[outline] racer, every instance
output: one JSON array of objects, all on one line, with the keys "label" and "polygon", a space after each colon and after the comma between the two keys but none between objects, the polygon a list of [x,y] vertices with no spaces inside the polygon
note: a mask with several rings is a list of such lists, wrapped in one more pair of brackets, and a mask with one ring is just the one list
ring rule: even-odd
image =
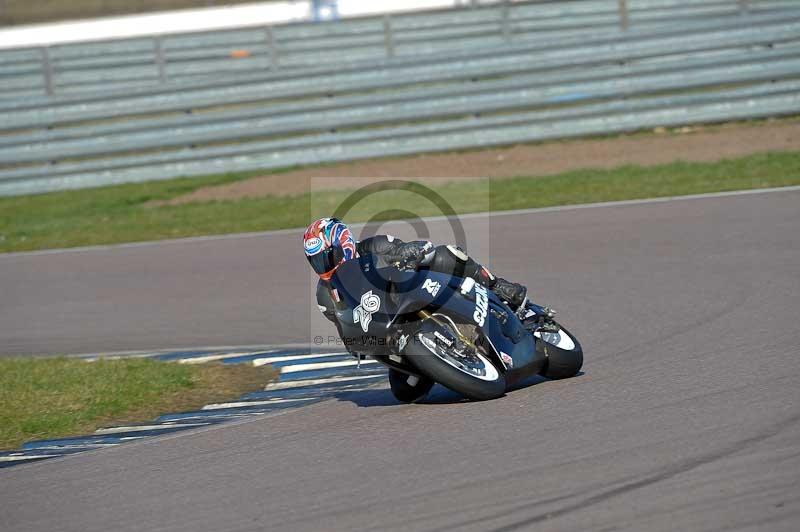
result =
[{"label": "racer", "polygon": [[303,237],[305,254],[312,268],[320,277],[317,289],[317,302],[322,313],[339,327],[335,314],[334,303],[329,280],[341,264],[362,255],[373,254],[381,257],[388,263],[409,269],[423,268],[460,277],[472,277],[481,285],[491,290],[507,303],[512,310],[519,311],[525,308],[527,287],[495,276],[486,268],[475,261],[457,246],[449,245],[436,246],[428,241],[405,242],[389,235],[377,235],[357,242],[347,225],[336,218],[321,218],[309,225]]}]

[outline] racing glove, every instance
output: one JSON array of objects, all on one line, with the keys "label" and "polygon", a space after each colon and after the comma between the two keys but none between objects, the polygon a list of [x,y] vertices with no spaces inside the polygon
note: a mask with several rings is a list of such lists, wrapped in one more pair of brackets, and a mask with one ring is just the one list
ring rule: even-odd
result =
[{"label": "racing glove", "polygon": [[425,241],[416,241],[400,244],[392,255],[388,261],[403,269],[416,269],[425,262],[429,254],[433,252],[433,243]]}]

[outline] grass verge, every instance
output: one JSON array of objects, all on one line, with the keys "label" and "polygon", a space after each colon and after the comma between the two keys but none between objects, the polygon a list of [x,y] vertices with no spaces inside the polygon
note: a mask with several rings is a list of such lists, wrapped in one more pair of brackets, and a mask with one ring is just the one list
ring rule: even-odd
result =
[{"label": "grass verge", "polygon": [[[254,174],[248,173],[181,179],[0,199],[0,252],[131,242],[193,236],[302,227],[315,217],[330,214],[349,195],[350,191],[315,193],[292,197],[274,197],[153,207],[146,205],[153,200],[167,200],[202,187],[244,179]],[[526,177],[443,185],[435,188],[459,213],[539,207],[795,185],[800,184],[800,152],[775,152],[710,163],[679,162],[651,167],[627,166],[609,170],[583,170],[545,177]],[[359,204],[347,217],[350,222],[369,220],[388,205],[413,205],[414,213],[422,216],[441,214],[435,206],[422,203],[406,191],[383,192],[372,201]]]},{"label": "grass verge", "polygon": [[0,449],[15,449],[25,441],[87,434],[103,426],[149,421],[161,414],[196,409],[212,402],[235,399],[248,392],[262,389],[276,374],[271,367],[213,364],[187,365],[144,358],[102,359],[95,362],[63,357],[59,358],[0,358]]}]

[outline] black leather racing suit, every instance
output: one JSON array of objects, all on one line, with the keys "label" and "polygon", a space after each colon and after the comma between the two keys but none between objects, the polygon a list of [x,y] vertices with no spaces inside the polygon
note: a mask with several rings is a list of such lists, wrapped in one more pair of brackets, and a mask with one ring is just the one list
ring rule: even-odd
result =
[{"label": "black leather racing suit", "polygon": [[[400,263],[415,267],[426,267],[433,271],[450,274],[459,277],[471,277],[487,288],[493,290],[515,308],[525,301],[526,291],[523,286],[496,277],[487,269],[476,262],[456,246],[448,245],[436,246],[426,241],[416,241],[406,243],[399,239],[386,235],[377,235],[358,242],[356,248],[359,255],[373,254],[384,258],[387,263]],[[317,289],[317,300],[320,311],[340,329],[335,315],[334,304],[328,282],[320,280]]]}]

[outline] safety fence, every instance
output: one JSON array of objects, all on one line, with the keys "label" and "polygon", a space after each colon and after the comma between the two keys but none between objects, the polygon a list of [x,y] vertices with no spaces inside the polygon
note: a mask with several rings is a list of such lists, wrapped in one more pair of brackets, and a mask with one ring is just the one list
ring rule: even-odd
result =
[{"label": "safety fence", "polygon": [[400,57],[414,58],[420,54],[466,50],[476,51],[512,40],[535,38],[540,42],[560,41],[569,35],[579,39],[587,33],[612,32],[627,28],[645,29],[668,24],[682,25],[695,22],[698,18],[720,20],[748,13],[774,12],[791,5],[795,0],[746,1],[726,0],[585,0],[550,3],[516,3],[508,2],[471,8],[361,18],[325,23],[300,23],[210,32],[163,35],[141,38],[0,51],[0,98],[37,94],[102,93],[111,89],[181,81],[197,82],[199,78],[259,71],[301,70]]},{"label": "safety fence", "polygon": [[[110,84],[121,71],[134,77],[141,67],[121,60],[136,53],[115,52],[121,62],[114,68],[81,69],[83,88],[58,94],[0,98],[0,196],[223,172],[274,168],[393,155],[506,144],[667,126],[798,113],[800,102],[800,6],[795,2],[704,2],[668,0],[591,1],[505,4],[475,9],[456,9],[406,17],[382,48],[371,41],[370,24],[381,23],[386,36],[385,18],[275,27],[272,35],[310,47],[308,64],[274,60],[269,54],[251,53],[252,66],[240,72],[219,67],[214,77],[193,69],[216,61],[200,54],[223,44],[241,46],[251,29],[212,34],[176,36],[171,49],[192,58],[182,63],[176,59],[167,81],[132,84],[123,91],[95,86],[103,79]],[[60,52],[77,66],[110,60],[92,55],[93,43]],[[6,53],[0,57],[0,73],[26,64],[21,54],[12,62]],[[335,48],[338,41],[343,51],[328,62],[321,51]],[[403,41],[404,32],[418,36]]]}]

